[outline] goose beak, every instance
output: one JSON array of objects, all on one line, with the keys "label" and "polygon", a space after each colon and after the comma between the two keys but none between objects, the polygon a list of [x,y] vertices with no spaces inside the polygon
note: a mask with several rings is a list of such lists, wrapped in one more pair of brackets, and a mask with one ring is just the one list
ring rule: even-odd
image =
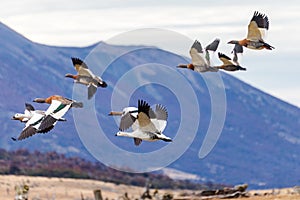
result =
[{"label": "goose beak", "polygon": [[239,44],[238,41],[232,40],[227,43],[228,44]]},{"label": "goose beak", "polygon": [[112,116],[121,116],[123,113],[122,112],[112,111],[107,115]]},{"label": "goose beak", "polygon": [[181,64],[175,67],[179,68],[187,68],[187,65],[183,64]]}]

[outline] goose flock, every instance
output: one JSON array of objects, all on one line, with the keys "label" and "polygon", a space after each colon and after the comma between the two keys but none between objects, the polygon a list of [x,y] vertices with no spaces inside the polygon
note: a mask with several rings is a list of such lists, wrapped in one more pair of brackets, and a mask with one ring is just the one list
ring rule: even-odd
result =
[{"label": "goose flock", "polygon": [[[215,52],[219,45],[221,39],[216,39],[203,49],[201,43],[196,39],[189,52],[191,57],[191,63],[187,64],[179,64],[176,68],[184,68],[192,70],[199,73],[212,72],[218,72],[219,70],[232,71],[245,70],[247,69],[239,65],[238,58],[238,54],[243,54],[243,47],[255,50],[265,49],[270,50],[275,48],[264,41],[265,35],[269,28],[269,21],[266,15],[255,11],[249,23],[247,37],[241,40],[232,40],[227,43],[235,45],[232,51],[233,57],[232,59],[223,53],[218,51],[218,56],[223,65],[217,66],[212,66],[210,60],[210,52]],[[166,107],[160,104],[156,104],[155,108],[151,108],[145,100],[139,99],[136,107],[127,107],[120,111],[110,111],[109,116],[121,116],[118,133],[117,131],[116,136],[133,138],[135,146],[140,145],[143,140],[148,141],[156,141],[161,140],[167,142],[172,142],[172,139],[163,133],[167,125],[168,113]],[[25,126],[17,138],[11,137],[15,141],[25,139],[38,133],[46,133],[52,130],[58,121],[66,122],[66,119],[62,117],[67,113],[70,108],[83,108],[83,103],[57,95],[53,95],[46,98],[35,98],[32,102],[41,103],[45,103],[49,104],[48,110],[36,110],[30,103],[25,103],[25,109],[24,113],[16,113],[11,119],[25,123]],[[102,78],[94,74],[82,60],[71,57],[72,63],[77,73],[76,75],[69,73],[64,76],[74,79],[74,83],[82,84],[87,86],[87,97],[89,101],[95,95],[98,87],[106,88],[107,84]]]}]

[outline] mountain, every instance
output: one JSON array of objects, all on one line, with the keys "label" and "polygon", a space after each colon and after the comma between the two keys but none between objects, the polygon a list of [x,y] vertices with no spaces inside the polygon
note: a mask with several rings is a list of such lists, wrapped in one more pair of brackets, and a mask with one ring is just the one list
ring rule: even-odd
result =
[{"label": "mountain", "polygon": [[[46,152],[51,151],[78,156],[95,161],[93,156],[103,159],[100,161],[115,168],[129,169],[132,164],[137,164],[137,169],[145,163],[151,165],[156,169],[156,160],[163,162],[169,168],[196,175],[200,181],[232,184],[247,183],[253,188],[287,187],[299,184],[300,164],[299,147],[300,109],[267,94],[241,81],[226,73],[206,74],[201,75],[192,71],[175,69],[176,64],[188,62],[184,57],[154,47],[109,45],[102,42],[82,48],[48,46],[32,42],[3,24],[0,24],[0,66],[0,83],[2,87],[0,95],[1,147],[8,150],[24,148]],[[174,139],[173,143],[156,142],[154,143],[144,142],[138,147],[134,146],[132,139],[115,137],[118,130],[117,119],[106,115],[113,109],[121,109],[126,105],[137,106],[137,99],[144,99],[152,105],[159,103],[167,107],[169,115],[167,129],[163,132]],[[37,97],[47,97],[54,94],[58,94],[84,102],[84,109],[71,109],[66,116],[67,122],[59,122],[49,134],[39,134],[21,142],[14,142],[9,138],[18,136],[24,125],[9,119],[17,112],[23,112],[25,102],[30,102]],[[108,84],[107,89],[99,88],[94,99],[88,102],[86,87],[79,85],[73,86],[72,80],[63,77],[67,73],[75,73],[70,57],[78,57],[84,59],[96,74],[100,74]],[[216,144],[206,156],[199,156],[199,152],[208,130],[216,130],[215,135],[204,142],[211,148],[216,140]],[[217,124],[210,128],[211,118],[221,115],[224,110],[226,115],[224,126],[221,117],[216,119]],[[156,152],[167,152],[167,154],[158,154],[152,162],[143,159],[143,155],[157,155]],[[46,109],[48,105],[32,104],[37,109]],[[218,139],[217,126],[224,127]],[[216,98],[217,105],[211,101],[211,94]],[[225,102],[218,91],[224,91]],[[217,81],[218,77],[222,79],[224,86]],[[135,154],[137,162],[130,162]],[[124,152],[120,156],[115,152]],[[170,146],[173,151],[167,151]],[[100,127],[94,125],[96,121]]]}]

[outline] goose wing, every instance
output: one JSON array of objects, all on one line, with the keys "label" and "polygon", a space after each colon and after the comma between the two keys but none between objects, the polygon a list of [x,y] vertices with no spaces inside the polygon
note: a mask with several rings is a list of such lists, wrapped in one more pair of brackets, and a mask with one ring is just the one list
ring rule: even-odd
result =
[{"label": "goose wing", "polygon": [[231,58],[230,58],[224,54],[219,52],[218,55],[219,59],[223,62],[224,65],[233,65],[232,60],[231,62]]},{"label": "goose wing", "polygon": [[168,113],[166,108],[163,106],[159,104],[157,104],[155,110],[155,118],[151,117],[151,121],[159,131],[159,132],[163,132],[167,124]]},{"label": "goose wing", "polygon": [[138,126],[137,116],[138,112],[138,108],[134,107],[127,107],[123,109],[120,123],[119,130],[122,131],[123,131],[131,127],[132,127],[132,130],[134,130],[138,129],[139,125]]},{"label": "goose wing", "polygon": [[[210,56],[209,51],[211,51],[215,52],[217,49],[220,42],[220,39],[215,39],[212,43],[208,44],[205,49],[205,57],[207,65],[209,66],[211,65],[210,60]],[[208,69],[208,71],[216,71],[214,70]]]},{"label": "goose wing", "polygon": [[37,129],[36,128],[32,126],[29,126],[23,129],[23,130],[17,139],[18,140],[22,140],[32,136],[33,135],[37,133]]},{"label": "goose wing", "polygon": [[60,101],[56,100],[52,100],[52,102],[48,109],[47,109],[45,113],[46,115],[42,121],[40,126],[39,127],[39,132],[47,132],[51,130],[57,122],[60,118],[61,119],[70,108],[71,106],[71,104],[65,104]]},{"label": "goose wing", "polygon": [[154,113],[152,109],[151,109],[149,104],[143,100],[138,100],[138,114],[137,118],[139,125],[140,130],[144,132],[158,132],[157,128],[155,126],[150,119],[150,116],[155,115],[152,113]]},{"label": "goose wing", "polygon": [[35,109],[31,104],[27,103],[25,103],[25,109],[28,111],[35,111]]},{"label": "goose wing", "polygon": [[95,76],[88,68],[87,64],[80,59],[78,58],[71,58],[72,60],[73,65],[76,70],[80,76],[81,75],[84,76],[95,77]]},{"label": "goose wing", "polygon": [[97,90],[97,86],[95,84],[91,83],[89,83],[88,88],[88,98],[89,100],[93,97]]},{"label": "goose wing", "polygon": [[236,43],[232,52],[233,54],[233,62],[237,64],[238,65],[239,65],[238,58],[238,53],[243,53],[243,47],[241,45],[237,44]]},{"label": "goose wing", "polygon": [[216,51],[220,42],[220,39],[216,38],[212,43],[208,44],[205,48],[208,52],[208,50],[212,51]]},{"label": "goose wing", "polygon": [[35,111],[34,107],[30,104],[29,103],[25,103],[25,107],[24,114],[27,116],[32,116],[32,111]]},{"label": "goose wing", "polygon": [[37,131],[45,115],[38,113],[35,112],[31,118],[25,125],[25,127],[22,131],[18,138],[18,140],[22,140],[27,138],[37,133]]},{"label": "goose wing", "polygon": [[151,123],[150,119],[150,115],[153,115],[153,111],[152,110],[150,107],[150,106],[146,101],[142,100],[138,100],[138,118],[137,116],[139,124],[140,127],[144,127]]},{"label": "goose wing", "polygon": [[189,53],[190,53],[190,55],[192,59],[192,63],[195,67],[198,66],[204,66],[208,63],[206,63],[204,58],[203,57],[203,50],[200,42],[196,40],[195,41],[192,46]]},{"label": "goose wing", "polygon": [[136,118],[129,112],[125,113],[124,115],[122,115],[119,128],[120,131],[123,131],[131,127],[132,125],[133,130],[137,129],[136,125],[135,127],[136,122],[135,124]]},{"label": "goose wing", "polygon": [[248,30],[247,39],[253,41],[263,41],[264,38],[268,29],[269,29],[269,21],[267,16],[256,11],[255,11],[253,16],[248,26]]}]

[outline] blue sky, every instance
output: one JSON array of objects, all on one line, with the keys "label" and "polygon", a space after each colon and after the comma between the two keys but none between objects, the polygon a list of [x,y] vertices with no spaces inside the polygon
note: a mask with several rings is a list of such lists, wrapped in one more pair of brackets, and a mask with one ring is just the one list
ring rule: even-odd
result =
[{"label": "blue sky", "polygon": [[[51,45],[66,46],[87,46],[100,41],[108,41],[121,44],[135,44],[135,40],[123,41],[111,40],[116,36],[132,30],[147,28],[156,28],[170,30],[186,36],[192,40],[197,39],[205,45],[216,37],[221,39],[219,51],[230,54],[232,46],[225,44],[232,39],[242,39],[246,36],[247,26],[255,10],[259,11],[268,15],[270,22],[270,28],[266,40],[277,49],[271,51],[257,51],[245,50],[240,64],[248,68],[246,72],[231,73],[242,80],[279,98],[300,107],[300,67],[298,63],[300,26],[300,3],[296,1],[289,1],[255,0],[246,2],[237,0],[229,1],[212,1],[208,0],[204,1],[196,0],[189,1],[169,0],[162,1],[122,0],[97,1],[93,0],[78,0],[68,1],[48,0],[44,1],[32,0],[19,1],[15,0],[1,2],[0,15],[1,21],[26,37],[35,42]],[[179,53],[188,56],[189,46],[184,45]],[[220,63],[215,55],[213,60],[216,65]]]}]

